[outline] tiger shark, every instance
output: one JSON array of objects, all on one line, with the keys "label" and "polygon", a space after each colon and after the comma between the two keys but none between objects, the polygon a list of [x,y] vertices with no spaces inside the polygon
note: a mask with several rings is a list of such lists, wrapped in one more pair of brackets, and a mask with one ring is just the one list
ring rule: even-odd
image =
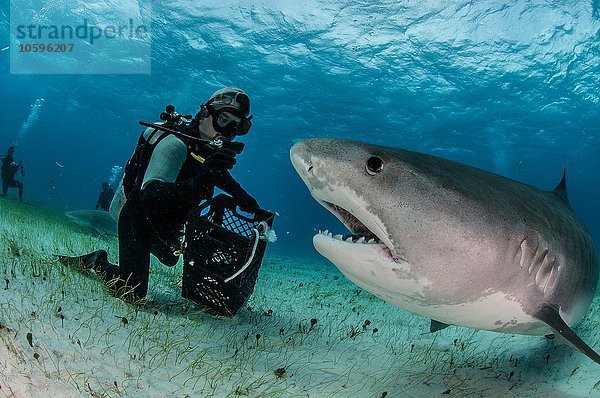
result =
[{"label": "tiger shark", "polygon": [[599,365],[600,356],[570,329],[587,312],[597,288],[599,271],[596,251],[591,236],[569,206],[565,175],[554,191],[546,191],[460,163],[421,153],[347,140],[316,138],[301,141],[291,146],[290,155],[292,164],[316,201],[335,215],[352,233],[345,236],[320,231],[312,240],[316,250],[330,261],[352,282],[388,302],[408,311],[430,318],[439,326],[455,325],[512,334],[545,335],[557,333]]}]

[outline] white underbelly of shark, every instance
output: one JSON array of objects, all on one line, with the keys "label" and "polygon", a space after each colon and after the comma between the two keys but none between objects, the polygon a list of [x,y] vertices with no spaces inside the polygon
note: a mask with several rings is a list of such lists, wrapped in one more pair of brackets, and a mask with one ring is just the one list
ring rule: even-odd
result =
[{"label": "white underbelly of shark", "polygon": [[[392,259],[384,245],[373,243],[357,243],[347,242],[326,232],[314,236],[313,243],[317,251],[336,265],[341,272],[352,282],[385,301],[411,312],[445,323],[506,333],[515,333],[535,335],[546,335],[553,332],[546,324],[524,312],[522,306],[509,293],[495,292],[472,301],[453,304],[421,305],[426,293],[426,289],[431,288],[432,282],[426,278],[414,277],[413,266],[406,262],[397,262]],[[354,250],[355,245],[361,245],[358,250]]]}]

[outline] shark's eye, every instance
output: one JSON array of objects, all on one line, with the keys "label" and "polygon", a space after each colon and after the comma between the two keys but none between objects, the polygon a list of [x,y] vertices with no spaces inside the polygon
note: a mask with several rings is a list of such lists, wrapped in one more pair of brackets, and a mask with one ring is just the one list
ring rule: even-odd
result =
[{"label": "shark's eye", "polygon": [[367,160],[365,168],[367,173],[370,175],[374,175],[382,171],[383,169],[384,163],[382,159],[378,157],[372,157]]}]

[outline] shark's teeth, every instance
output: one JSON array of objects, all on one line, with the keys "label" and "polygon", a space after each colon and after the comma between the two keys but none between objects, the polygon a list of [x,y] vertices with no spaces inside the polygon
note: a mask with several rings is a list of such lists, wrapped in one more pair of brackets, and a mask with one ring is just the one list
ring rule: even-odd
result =
[{"label": "shark's teeth", "polygon": [[369,238],[355,234],[349,234],[345,235],[337,234],[333,235],[332,233],[327,230],[323,231],[319,230],[319,234],[324,235],[337,240],[349,243],[358,244],[382,244],[378,238]]}]

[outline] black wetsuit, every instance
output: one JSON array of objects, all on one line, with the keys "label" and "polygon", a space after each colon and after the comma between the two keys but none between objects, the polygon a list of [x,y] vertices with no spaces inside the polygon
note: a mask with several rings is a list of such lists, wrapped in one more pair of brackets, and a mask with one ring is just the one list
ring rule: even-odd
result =
[{"label": "black wetsuit", "polygon": [[109,187],[108,189],[104,189],[100,192],[98,200],[96,206],[96,210],[100,209],[106,211],[110,210],[109,209],[110,205],[115,193],[113,189]]},{"label": "black wetsuit", "polygon": [[[118,224],[119,254],[119,266],[109,263],[105,252],[96,255],[93,266],[105,281],[119,279],[113,287],[120,294],[128,292],[123,298],[129,301],[144,298],[147,294],[150,270],[150,254],[156,255],[160,262],[168,266],[174,266],[180,258],[173,254],[179,247],[182,230],[189,212],[202,200],[212,198],[215,186],[230,194],[240,202],[255,201],[233,178],[229,172],[216,175],[204,169],[202,164],[188,155],[175,182],[150,181],[143,189],[132,192],[128,197],[120,213]],[[211,150],[207,148],[196,148],[194,153],[205,158]]]},{"label": "black wetsuit", "polygon": [[19,188],[19,198],[22,202],[23,190],[23,183],[15,179],[15,175],[19,169],[19,165],[15,163],[14,159],[12,155],[6,155],[2,162],[1,170],[2,182],[2,197],[7,195],[8,188]]}]

